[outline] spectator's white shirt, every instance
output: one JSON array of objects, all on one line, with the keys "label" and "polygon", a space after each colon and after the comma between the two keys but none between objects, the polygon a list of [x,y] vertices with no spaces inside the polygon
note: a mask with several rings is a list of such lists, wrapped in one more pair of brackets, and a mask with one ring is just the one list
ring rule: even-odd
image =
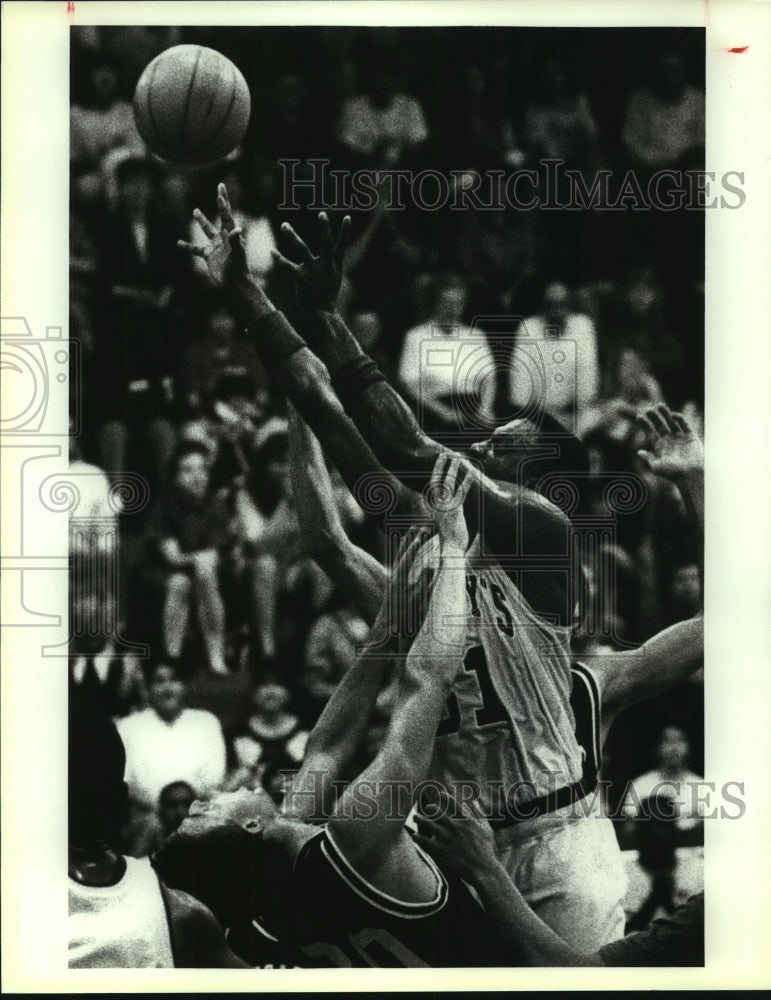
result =
[{"label": "spectator's white shirt", "polygon": [[345,102],[341,110],[338,128],[338,136],[343,143],[362,155],[370,155],[381,141],[387,140],[399,145],[414,145],[428,139],[428,131],[421,106],[415,98],[402,94],[396,94],[390,106],[384,109],[373,106],[368,95],[360,95]]},{"label": "spectator's white shirt", "polygon": [[686,151],[704,143],[705,130],[705,101],[703,92],[689,86],[685,89],[682,99],[676,104],[659,101],[647,88],[632,93],[627,109],[622,134],[623,143],[638,157],[651,166],[662,166],[676,162]]},{"label": "spectator's white shirt", "polygon": [[446,333],[431,321],[410,329],[405,335],[399,365],[398,377],[403,387],[415,398],[419,398],[427,404],[451,405],[451,395],[478,393],[480,401],[480,415],[488,420],[492,418],[496,392],[496,376],[493,358],[484,333],[479,330],[459,325]]},{"label": "spectator's white shirt", "polygon": [[705,803],[699,801],[700,785],[703,781],[701,777],[686,769],[673,779],[658,770],[650,771],[634,779],[621,805],[621,812],[627,818],[634,818],[639,814],[638,806],[644,804],[645,800],[655,796],[659,803],[659,809],[662,816],[676,815],[675,826],[680,830],[692,829],[703,815],[706,807]]},{"label": "spectator's white shirt", "polygon": [[151,707],[116,721],[126,752],[126,769],[125,778],[131,800],[156,810],[160,793],[165,786],[176,781],[187,781],[199,797],[207,796],[224,781],[226,760],[226,747],[220,723],[213,714],[205,710],[185,709],[173,723],[166,723]]},{"label": "spectator's white shirt", "polygon": [[536,315],[526,318],[517,330],[510,374],[511,402],[518,407],[543,407],[548,412],[558,417],[574,409],[579,410],[595,399],[599,386],[599,368],[596,331],[592,320],[586,315],[576,313],[568,315],[561,337],[549,335],[544,318]]}]

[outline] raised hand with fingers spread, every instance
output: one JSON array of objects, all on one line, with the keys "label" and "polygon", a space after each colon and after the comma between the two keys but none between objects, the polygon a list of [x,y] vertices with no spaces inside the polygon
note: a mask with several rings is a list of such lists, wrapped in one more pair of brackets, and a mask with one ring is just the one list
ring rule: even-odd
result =
[{"label": "raised hand with fingers spread", "polygon": [[686,418],[680,413],[674,413],[663,403],[657,407],[649,409],[642,415],[638,416],[638,422],[648,435],[647,447],[639,450],[638,455],[650,470],[660,477],[674,482],[694,474],[704,473],[704,453],[703,444]]},{"label": "raised hand with fingers spread", "polygon": [[326,213],[321,211],[318,217],[321,246],[320,254],[314,256],[307,245],[287,221],[282,224],[281,231],[286,256],[275,249],[272,254],[277,265],[293,275],[299,306],[304,309],[334,311],[342,280],[344,255],[350,236],[351,219],[348,215],[344,217],[335,240],[332,234],[331,224]]},{"label": "raised hand with fingers spread", "polygon": [[219,231],[197,207],[194,211],[194,218],[207,238],[207,242],[203,244],[192,244],[182,239],[177,242],[178,247],[192,255],[201,257],[205,262],[212,280],[217,287],[225,287],[249,280],[242,230],[235,224],[225,185],[221,183],[218,186],[217,203],[221,220],[221,225]]},{"label": "raised hand with fingers spread", "polygon": [[442,451],[437,458],[427,492],[427,498],[435,516],[435,522],[443,552],[450,548],[465,554],[469,541],[469,535],[464,512],[464,503],[472,482],[473,473],[471,467],[461,460],[459,453]]}]

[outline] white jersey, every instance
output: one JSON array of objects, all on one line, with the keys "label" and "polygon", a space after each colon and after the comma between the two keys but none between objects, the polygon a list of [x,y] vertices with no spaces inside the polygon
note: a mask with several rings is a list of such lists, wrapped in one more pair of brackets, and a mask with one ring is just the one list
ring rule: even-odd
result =
[{"label": "white jersey", "polygon": [[85,886],[69,878],[69,968],[170,968],[174,966],[168,917],[158,878],[147,858],[126,857],[127,869],[122,879],[115,885],[104,887]]},{"label": "white jersey", "polygon": [[503,568],[478,557],[478,540],[469,549],[467,561],[467,635],[463,674],[457,680],[438,731],[430,778],[445,783],[468,781],[482,784],[481,805],[490,803],[488,792],[498,787],[506,795],[513,789],[521,803],[573,784],[582,777],[583,752],[577,741],[571,704],[570,629],[545,623],[534,612]]}]

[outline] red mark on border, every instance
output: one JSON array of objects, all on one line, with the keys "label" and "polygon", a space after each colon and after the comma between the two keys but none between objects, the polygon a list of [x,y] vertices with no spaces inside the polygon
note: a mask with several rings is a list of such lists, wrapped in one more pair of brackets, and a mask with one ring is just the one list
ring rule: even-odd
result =
[{"label": "red mark on border", "polygon": [[750,48],[748,44],[747,46],[727,48],[727,52],[735,54],[741,54],[745,52]]},{"label": "red mark on border", "polygon": [[67,5],[67,14],[74,14],[75,10],[75,5],[74,0],[68,0]]}]

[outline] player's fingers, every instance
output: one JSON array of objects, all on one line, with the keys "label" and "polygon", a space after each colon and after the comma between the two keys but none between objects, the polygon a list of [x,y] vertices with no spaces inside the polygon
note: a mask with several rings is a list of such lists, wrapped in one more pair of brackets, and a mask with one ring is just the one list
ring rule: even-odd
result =
[{"label": "player's fingers", "polygon": [[658,413],[665,425],[669,434],[673,434],[677,433],[678,429],[673,417],[672,411],[664,404],[660,404],[657,408]]},{"label": "player's fingers", "polygon": [[679,433],[687,435],[690,435],[694,433],[693,428],[685,416],[681,413],[676,412],[671,415]]},{"label": "player's fingers", "polygon": [[294,255],[300,260],[305,263],[312,263],[314,258],[310,250],[307,245],[288,222],[281,223],[280,231],[286,246],[292,249]]},{"label": "player's fingers", "polygon": [[656,439],[660,436],[652,422],[646,414],[638,414],[637,419],[638,425],[645,431],[647,436],[652,440]]},{"label": "player's fingers", "polygon": [[661,414],[656,409],[650,408],[646,411],[646,416],[653,427],[656,434],[660,436],[667,436],[669,432],[668,427]]},{"label": "player's fingers", "polygon": [[183,240],[177,240],[177,247],[190,254],[197,256],[203,257],[205,256],[204,247],[199,245],[193,244]]},{"label": "player's fingers", "polygon": [[318,214],[318,219],[320,235],[322,250],[327,253],[333,251],[333,239],[330,221],[328,215],[323,211]]},{"label": "player's fingers", "polygon": [[229,232],[235,228],[235,223],[225,185],[221,183],[218,186],[217,204],[224,228]]},{"label": "player's fingers", "polygon": [[454,452],[448,464],[445,479],[445,485],[451,497],[455,497],[458,481],[458,475],[460,467],[460,455]]},{"label": "player's fingers", "polygon": [[215,238],[218,235],[216,229],[213,225],[199,208],[195,208],[193,214],[194,218],[197,222],[207,237],[211,239]]},{"label": "player's fingers", "polygon": [[652,468],[652,464],[654,457],[652,453],[644,449],[637,450],[638,457],[642,460],[646,467],[650,469]]},{"label": "player's fingers", "polygon": [[464,463],[461,467],[458,477],[458,483],[456,489],[456,497],[461,504],[465,501],[473,481],[475,472],[472,466]]},{"label": "player's fingers", "polygon": [[339,271],[342,269],[345,251],[347,247],[350,238],[351,224],[351,217],[347,215],[343,218],[334,247],[333,254],[334,262]]},{"label": "player's fingers", "polygon": [[301,269],[300,265],[294,263],[286,258],[277,250],[274,249],[270,251],[275,264],[284,269],[293,273],[300,273]]}]

